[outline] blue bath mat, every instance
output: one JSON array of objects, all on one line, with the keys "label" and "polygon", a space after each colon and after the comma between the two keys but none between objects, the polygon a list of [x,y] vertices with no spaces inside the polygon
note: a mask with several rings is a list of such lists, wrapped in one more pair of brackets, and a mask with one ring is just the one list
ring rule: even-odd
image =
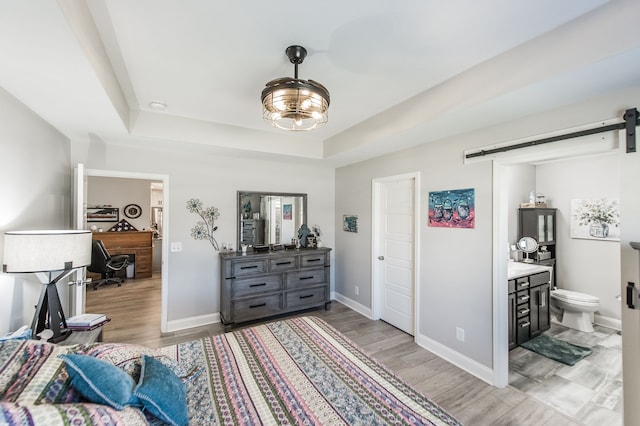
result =
[{"label": "blue bath mat", "polygon": [[553,360],[572,366],[585,357],[591,354],[592,350],[589,348],[576,345],[563,341],[553,337],[542,334],[520,345],[525,348]]}]

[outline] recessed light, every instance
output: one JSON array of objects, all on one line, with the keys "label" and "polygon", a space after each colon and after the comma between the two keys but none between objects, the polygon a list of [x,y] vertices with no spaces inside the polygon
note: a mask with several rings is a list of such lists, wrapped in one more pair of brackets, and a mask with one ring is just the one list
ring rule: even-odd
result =
[{"label": "recessed light", "polygon": [[159,111],[163,111],[166,109],[167,105],[167,104],[161,102],[155,101],[153,101],[149,103],[149,107],[154,110]]}]

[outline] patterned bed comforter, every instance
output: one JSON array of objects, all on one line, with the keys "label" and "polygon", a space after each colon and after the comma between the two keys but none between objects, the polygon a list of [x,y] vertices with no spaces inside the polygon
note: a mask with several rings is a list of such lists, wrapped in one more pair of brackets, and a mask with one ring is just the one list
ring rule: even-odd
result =
[{"label": "patterned bed comforter", "polygon": [[39,342],[4,342],[0,347],[0,424],[96,424],[162,424],[156,418],[133,407],[118,411],[95,404],[85,403],[69,384],[65,369],[57,355],[70,352],[83,353],[109,360],[135,377],[139,372],[141,354],[153,355],[173,368],[186,384],[190,425],[268,425],[272,424],[365,425],[389,424],[460,425],[453,417],[360,350],[356,345],[318,317],[299,317],[261,325],[158,349],[151,349],[136,345],[106,343],[63,347]]}]

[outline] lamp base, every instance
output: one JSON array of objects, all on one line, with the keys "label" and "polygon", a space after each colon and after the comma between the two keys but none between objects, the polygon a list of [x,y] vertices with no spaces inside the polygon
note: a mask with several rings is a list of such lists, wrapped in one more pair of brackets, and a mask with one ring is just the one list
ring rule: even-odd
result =
[{"label": "lamp base", "polygon": [[31,328],[34,338],[39,334],[48,329],[52,333],[51,337],[47,338],[47,341],[55,343],[65,340],[71,334],[71,330],[68,330],[64,314],[57,289],[56,284],[60,276],[43,287],[33,320]]}]

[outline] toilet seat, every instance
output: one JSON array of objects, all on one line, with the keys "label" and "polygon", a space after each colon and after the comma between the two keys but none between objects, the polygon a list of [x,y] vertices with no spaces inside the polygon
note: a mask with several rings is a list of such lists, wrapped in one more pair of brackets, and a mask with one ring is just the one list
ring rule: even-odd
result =
[{"label": "toilet seat", "polygon": [[562,289],[556,289],[551,292],[551,296],[556,298],[562,300],[569,302],[577,302],[587,304],[599,304],[599,299],[596,297],[591,295],[573,291]]}]

